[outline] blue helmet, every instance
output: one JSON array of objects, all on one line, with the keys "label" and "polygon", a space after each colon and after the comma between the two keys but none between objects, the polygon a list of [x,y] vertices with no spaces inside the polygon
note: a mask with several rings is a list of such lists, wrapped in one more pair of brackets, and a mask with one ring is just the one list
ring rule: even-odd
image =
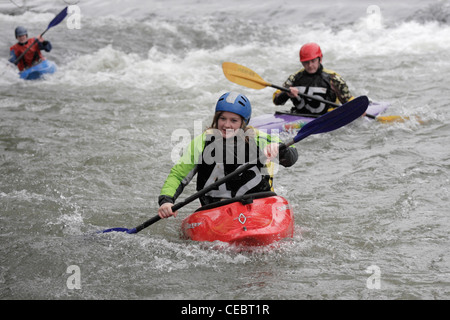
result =
[{"label": "blue helmet", "polygon": [[251,116],[251,106],[250,102],[247,97],[241,94],[234,92],[227,92],[220,97],[217,102],[215,110],[216,112],[221,111],[231,112],[239,115],[243,117],[246,124],[248,124]]},{"label": "blue helmet", "polygon": [[18,26],[15,30],[15,34],[16,38],[23,35],[27,35],[28,34],[27,29],[21,26]]}]

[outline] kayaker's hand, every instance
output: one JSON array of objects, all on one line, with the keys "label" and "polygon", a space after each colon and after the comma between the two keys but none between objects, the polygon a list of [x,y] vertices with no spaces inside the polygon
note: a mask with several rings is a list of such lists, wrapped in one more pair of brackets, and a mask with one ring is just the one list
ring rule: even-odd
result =
[{"label": "kayaker's hand", "polygon": [[172,216],[176,217],[178,212],[179,211],[173,212],[172,209],[173,204],[171,203],[163,203],[158,210],[158,215],[163,219]]},{"label": "kayaker's hand", "polygon": [[44,41],[43,37],[39,35],[37,38],[39,42],[43,43]]},{"label": "kayaker's hand", "polygon": [[277,143],[271,143],[264,148],[264,154],[267,159],[266,163],[267,162],[269,162],[276,158],[279,152],[279,144]]},{"label": "kayaker's hand", "polygon": [[294,98],[298,97],[299,90],[297,89],[299,88],[293,87],[288,88],[290,89],[290,92],[287,93],[289,97]]}]

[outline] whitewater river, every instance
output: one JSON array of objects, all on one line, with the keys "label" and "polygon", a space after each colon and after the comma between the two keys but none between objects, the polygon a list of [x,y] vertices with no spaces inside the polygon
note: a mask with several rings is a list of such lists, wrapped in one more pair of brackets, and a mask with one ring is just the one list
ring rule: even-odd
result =
[{"label": "whitewater river", "polygon": [[[68,299],[229,300],[450,299],[449,212],[450,186],[450,96],[448,78],[450,71],[450,8],[448,1],[267,1],[134,1],[79,1],[63,23],[50,29],[45,36],[53,44],[53,51],[43,54],[58,65],[58,72],[42,81],[22,81],[7,61],[10,46],[14,44],[14,27],[24,24],[32,37],[42,33],[55,15],[67,5],[64,1],[3,1],[0,5],[0,151],[0,299]],[[299,69],[298,52],[301,45],[312,40],[320,44],[324,53],[324,66],[341,74],[355,96],[364,95],[375,101],[386,101],[391,104],[385,114],[411,116],[408,122],[387,124],[361,119],[334,132],[311,136],[297,144],[300,159],[292,168],[281,168],[275,177],[275,191],[291,203],[295,217],[294,238],[273,247],[244,252],[223,243],[198,243],[179,239],[180,222],[199,206],[197,201],[181,209],[178,217],[160,221],[135,235],[121,233],[93,235],[96,231],[112,227],[133,228],[157,214],[159,191],[173,163],[174,149],[180,142],[176,128],[194,134],[195,125],[209,126],[217,98],[230,89],[244,93],[252,102],[254,116],[290,108],[274,106],[271,100],[273,89],[254,90],[229,82],[222,73],[222,61],[232,61],[249,67],[271,83],[281,85],[289,75]],[[180,199],[195,193],[195,182],[186,188]]]}]

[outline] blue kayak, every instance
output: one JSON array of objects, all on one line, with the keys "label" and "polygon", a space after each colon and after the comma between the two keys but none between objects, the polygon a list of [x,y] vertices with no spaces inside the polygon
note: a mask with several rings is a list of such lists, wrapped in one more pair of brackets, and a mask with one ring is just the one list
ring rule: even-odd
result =
[{"label": "blue kayak", "polygon": [[19,73],[21,78],[25,80],[34,80],[39,79],[45,74],[53,74],[56,70],[56,64],[48,60],[43,60],[42,62]]}]

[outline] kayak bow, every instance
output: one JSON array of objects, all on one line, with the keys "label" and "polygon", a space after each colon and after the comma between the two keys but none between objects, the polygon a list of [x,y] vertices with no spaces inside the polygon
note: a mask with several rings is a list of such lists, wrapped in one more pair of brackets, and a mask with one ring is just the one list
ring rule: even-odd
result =
[{"label": "kayak bow", "polygon": [[285,238],[292,238],[294,229],[294,216],[288,201],[282,197],[277,195],[273,192],[265,192],[261,193],[245,195],[234,199],[222,201],[208,206],[204,206],[183,220],[181,228],[183,238],[198,241],[206,241],[210,242],[217,241],[246,246],[260,246],[267,245]]}]

